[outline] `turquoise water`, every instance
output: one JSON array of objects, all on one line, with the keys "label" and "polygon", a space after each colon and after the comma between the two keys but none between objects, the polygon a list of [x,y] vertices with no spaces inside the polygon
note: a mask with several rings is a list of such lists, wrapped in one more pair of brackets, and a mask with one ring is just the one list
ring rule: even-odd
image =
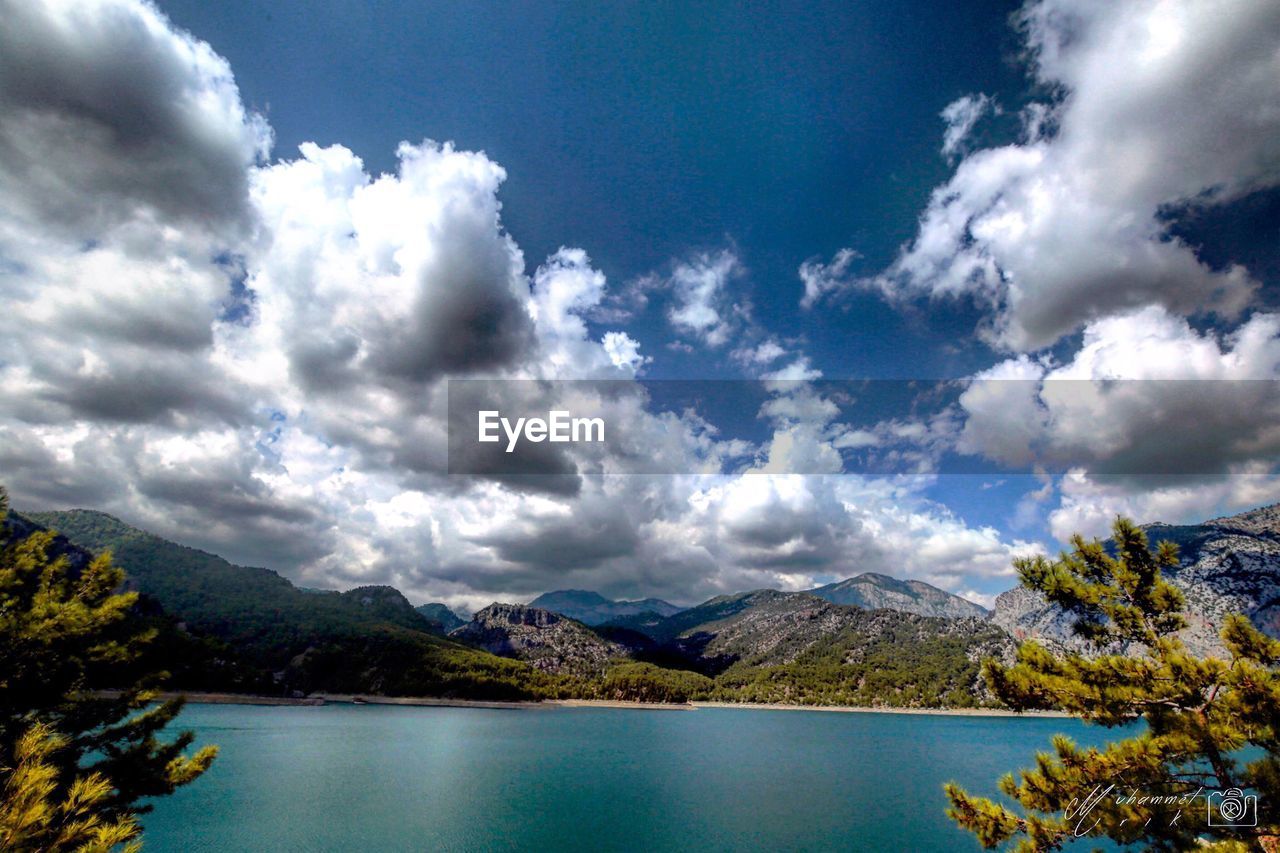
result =
[{"label": "turquoise water", "polygon": [[980,848],[945,818],[942,782],[954,779],[977,791],[992,793],[999,774],[1029,764],[1035,751],[1048,748],[1051,735],[1061,730],[1085,743],[1102,743],[1108,733],[1067,719],[1027,719],[715,709],[684,711],[565,708],[510,710],[370,706],[276,707],[190,705],[178,720],[204,743],[219,743],[222,754],[205,777],[161,802],[145,819],[147,851],[560,850],[858,850],[966,851]]}]

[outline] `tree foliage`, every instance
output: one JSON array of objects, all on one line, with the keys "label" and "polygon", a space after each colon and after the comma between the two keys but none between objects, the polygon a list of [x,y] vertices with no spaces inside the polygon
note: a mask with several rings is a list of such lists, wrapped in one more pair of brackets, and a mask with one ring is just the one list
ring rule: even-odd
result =
[{"label": "tree foliage", "polygon": [[661,668],[649,663],[629,662],[616,665],[607,671],[600,687],[599,696],[604,699],[661,703],[684,703],[694,699],[704,698],[709,695],[713,682],[705,676],[690,671]]},{"label": "tree foliage", "polygon": [[[1280,800],[1280,643],[1262,634],[1242,615],[1229,616],[1220,632],[1231,660],[1191,656],[1176,633],[1185,625],[1183,596],[1160,572],[1177,566],[1176,547],[1166,542],[1151,551],[1144,532],[1126,518],[1115,521],[1113,553],[1102,542],[1073,538],[1071,551],[1052,561],[1039,557],[1015,562],[1022,583],[1074,615],[1076,632],[1091,642],[1092,654],[1055,654],[1038,642],[1023,642],[1013,667],[987,661],[983,673],[994,693],[1014,710],[1060,709],[1106,728],[1145,723],[1102,748],[1081,748],[1062,735],[1053,740],[1053,752],[1038,754],[1035,767],[1001,779],[1001,792],[1021,807],[1021,813],[948,784],[949,815],[988,848],[1014,840],[1018,850],[1055,850],[1076,836],[1104,837],[1154,850],[1271,848],[1278,828],[1275,807]],[[1236,788],[1247,809],[1239,815],[1221,804]]]},{"label": "tree foliage", "polygon": [[67,740],[42,723],[35,723],[19,738],[14,751],[14,767],[6,773],[0,796],[0,849],[10,851],[33,850],[76,850],[85,853],[104,853],[119,848],[125,853],[136,853],[141,847],[138,837],[141,829],[132,815],[108,815],[103,807],[112,797],[112,789],[106,778],[97,772],[75,777],[69,785],[60,784],[60,771],[53,758],[67,746]]},{"label": "tree foliage", "polygon": [[165,675],[149,669],[146,653],[154,632],[131,615],[137,594],[118,592],[125,577],[106,554],[87,560],[62,547],[52,532],[38,531],[22,538],[8,536],[6,496],[0,488],[0,787],[4,790],[0,814],[0,836],[5,850],[103,850],[132,837],[133,817],[148,810],[142,799],[166,795],[201,775],[215,757],[217,748],[208,746],[186,755],[194,736],[188,731],[164,741],[161,733],[182,708],[179,700],[156,703],[156,690]]}]

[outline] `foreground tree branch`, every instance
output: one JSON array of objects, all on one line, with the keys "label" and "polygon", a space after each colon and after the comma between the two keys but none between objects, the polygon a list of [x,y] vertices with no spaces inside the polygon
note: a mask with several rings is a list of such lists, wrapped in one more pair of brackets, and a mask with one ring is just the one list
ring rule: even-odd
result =
[{"label": "foreground tree branch", "polygon": [[141,799],[166,795],[201,775],[216,757],[216,747],[207,746],[187,756],[193,735],[187,731],[166,742],[162,732],[182,708],[180,700],[155,704],[155,689],[166,675],[149,666],[144,653],[154,634],[131,615],[137,594],[120,592],[125,574],[105,554],[81,564],[58,550],[56,535],[41,531],[22,538],[9,537],[7,497],[0,487],[0,849],[7,851],[82,851],[135,850],[139,842],[136,816],[148,810]]},{"label": "foreground tree branch", "polygon": [[[1186,624],[1182,594],[1160,572],[1177,566],[1177,548],[1166,541],[1152,551],[1142,530],[1122,517],[1114,525],[1114,554],[1100,542],[1073,537],[1072,550],[1053,561],[1040,557],[1015,562],[1022,584],[1075,616],[1075,632],[1088,641],[1094,654],[1056,654],[1034,640],[1022,643],[1013,667],[987,660],[983,674],[994,693],[1015,711],[1060,709],[1105,728],[1145,724],[1101,748],[1080,748],[1064,735],[1053,738],[1053,752],[1037,754],[1034,767],[1001,778],[998,788],[1019,806],[1021,813],[992,800],[971,795],[955,784],[946,785],[950,817],[990,848],[1011,842],[1021,851],[1055,850],[1075,837],[1102,837],[1155,850],[1272,850],[1277,835],[1276,806],[1280,804],[1280,685],[1280,643],[1261,633],[1242,615],[1229,616],[1220,632],[1231,661],[1192,656],[1177,635]],[[1230,803],[1223,807],[1224,796],[1244,805],[1243,813]]]}]

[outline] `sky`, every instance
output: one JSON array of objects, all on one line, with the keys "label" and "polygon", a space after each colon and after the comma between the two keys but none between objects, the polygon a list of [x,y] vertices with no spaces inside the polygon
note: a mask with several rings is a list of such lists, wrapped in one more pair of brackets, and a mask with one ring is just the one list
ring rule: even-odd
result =
[{"label": "sky", "polygon": [[[801,589],[867,571],[922,579],[984,604],[1015,584],[1013,558],[1056,551],[1072,533],[1103,534],[1116,514],[1183,524],[1279,501],[1280,393],[1280,6],[1258,2],[799,3],[493,4],[0,0],[0,477],[20,509],[89,507],[244,564],[267,566],[308,587],[392,583],[415,602],[439,600],[464,610],[568,587],[687,603],[751,588]],[[627,427],[631,453],[575,447],[542,454],[540,477],[451,475],[447,440],[449,379],[559,380],[535,394],[511,384],[512,406],[592,395],[568,380],[610,380],[626,390],[594,402]],[[896,408],[868,406],[871,386],[896,399]]]}]

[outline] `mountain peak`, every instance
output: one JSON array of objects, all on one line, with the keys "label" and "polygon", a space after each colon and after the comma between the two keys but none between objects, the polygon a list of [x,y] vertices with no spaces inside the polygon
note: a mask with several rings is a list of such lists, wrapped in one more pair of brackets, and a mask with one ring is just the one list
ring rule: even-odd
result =
[{"label": "mountain peak", "polygon": [[415,610],[431,622],[440,625],[440,632],[446,634],[466,624],[466,620],[460,617],[444,603],[438,602],[432,602],[417,606]]},{"label": "mountain peak", "polygon": [[983,617],[987,615],[986,609],[977,604],[918,580],[905,580],[874,572],[864,573],[811,590],[813,595],[836,604],[853,605],[868,609],[892,609],[927,616],[951,618]]}]

